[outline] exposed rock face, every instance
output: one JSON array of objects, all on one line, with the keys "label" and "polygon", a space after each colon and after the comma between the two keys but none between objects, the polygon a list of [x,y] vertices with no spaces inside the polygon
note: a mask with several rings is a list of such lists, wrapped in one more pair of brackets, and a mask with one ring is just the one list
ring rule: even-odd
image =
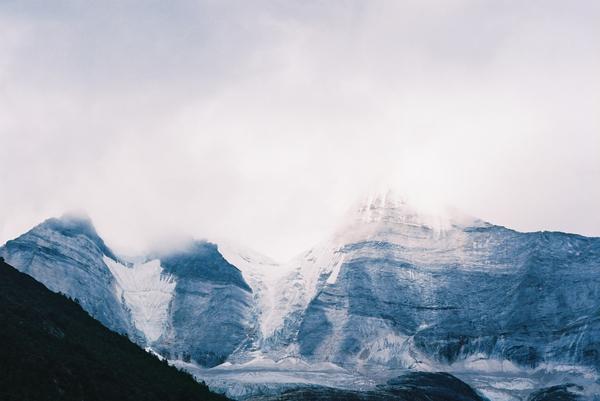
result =
[{"label": "exposed rock face", "polygon": [[561,233],[521,233],[457,215],[443,219],[420,215],[401,201],[379,197],[359,207],[353,220],[329,242],[305,254],[286,278],[287,285],[280,298],[283,309],[280,328],[273,333],[274,343],[283,348],[296,341],[301,356],[311,361],[330,361],[345,367],[373,366],[420,368],[422,364],[452,363],[470,358],[508,360],[517,365],[534,367],[541,363],[563,363],[600,367],[600,248],[600,239]]},{"label": "exposed rock face", "polygon": [[182,250],[135,264],[122,261],[107,247],[87,218],[64,217],[60,219],[49,219],[16,239],[7,242],[0,250],[0,256],[21,271],[30,275],[55,292],[61,292],[78,301],[86,311],[114,331],[127,334],[139,344],[156,348],[166,356],[188,360],[207,366],[213,366],[222,362],[235,350],[252,341],[255,335],[255,320],[251,319],[252,293],[238,269],[229,263],[218,253],[216,245],[198,240]]},{"label": "exposed rock face", "polygon": [[216,245],[204,242],[195,242],[184,250],[160,257],[161,264],[167,273],[173,276],[177,282],[173,299],[170,305],[169,319],[166,331],[156,345],[158,350],[174,358],[191,359],[204,366],[214,366],[224,362],[231,353],[252,343],[256,331],[255,322],[251,319],[253,306],[252,291],[237,268],[227,262],[218,251]]},{"label": "exposed rock face", "polygon": [[85,310],[109,328],[120,333],[128,333],[138,337],[137,332],[132,325],[128,310],[114,295],[115,280],[104,261],[105,257],[117,262],[117,258],[98,235],[89,219],[80,217],[67,216],[60,219],[49,219],[17,238],[6,243],[0,250],[0,256],[4,257],[7,263],[30,275],[53,291],[62,293],[77,300]]}]

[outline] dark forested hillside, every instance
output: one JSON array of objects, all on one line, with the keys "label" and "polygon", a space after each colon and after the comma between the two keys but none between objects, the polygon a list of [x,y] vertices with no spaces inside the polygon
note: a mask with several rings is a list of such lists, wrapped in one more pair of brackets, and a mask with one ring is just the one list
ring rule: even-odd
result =
[{"label": "dark forested hillside", "polygon": [[77,303],[49,290],[29,276],[19,272],[0,259],[0,400],[26,401],[31,400],[125,401],[132,400],[190,401],[195,400],[227,400],[222,396],[211,393],[206,386],[197,382],[189,375],[179,371],[141,349],[126,338],[109,330],[88,315]]}]

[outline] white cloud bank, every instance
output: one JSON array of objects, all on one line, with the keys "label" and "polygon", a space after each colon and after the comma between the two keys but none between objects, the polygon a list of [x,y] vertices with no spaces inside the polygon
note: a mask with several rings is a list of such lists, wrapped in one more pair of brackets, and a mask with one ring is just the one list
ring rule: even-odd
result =
[{"label": "white cloud bank", "polygon": [[374,188],[391,186],[424,203],[448,202],[473,215],[521,230],[551,229],[600,236],[600,26],[600,4],[596,1],[264,1],[159,1],[51,2],[41,1],[2,1],[0,12],[0,243],[12,238],[43,219],[73,209],[87,210],[108,242],[120,252],[134,253],[177,236],[228,237],[279,258],[288,258],[324,237],[353,200]]}]

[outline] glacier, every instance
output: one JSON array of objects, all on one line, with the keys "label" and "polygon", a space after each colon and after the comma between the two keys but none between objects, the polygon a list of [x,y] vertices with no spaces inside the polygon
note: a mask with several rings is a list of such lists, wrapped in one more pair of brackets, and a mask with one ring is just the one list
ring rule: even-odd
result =
[{"label": "glacier", "polygon": [[133,325],[144,334],[147,342],[151,343],[159,339],[166,327],[168,316],[168,309],[174,294],[176,283],[175,278],[164,274],[159,260],[153,260],[131,266],[127,266],[104,255],[103,261],[116,279],[115,288],[117,298],[130,310]]},{"label": "glacier", "polygon": [[600,239],[558,232],[522,233],[450,210],[426,214],[392,193],[370,196],[353,207],[333,235],[286,263],[279,263],[243,246],[225,242],[193,241],[175,250],[144,255],[132,263],[114,254],[99,237],[89,219],[69,217],[48,220],[0,248],[0,257],[50,287],[78,300],[87,311],[111,329],[128,335],[137,343],[236,399],[270,397],[293,388],[321,386],[368,392],[406,372],[450,372],[465,381],[491,400],[524,400],[532,394],[552,394],[554,387],[572,383],[579,395],[593,399],[600,391]]}]

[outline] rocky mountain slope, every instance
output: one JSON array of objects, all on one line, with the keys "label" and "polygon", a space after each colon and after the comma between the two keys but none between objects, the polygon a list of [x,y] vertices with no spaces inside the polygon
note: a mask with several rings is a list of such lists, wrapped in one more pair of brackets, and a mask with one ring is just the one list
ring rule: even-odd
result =
[{"label": "rocky mountain slope", "polygon": [[140,335],[132,324],[130,313],[113,293],[117,281],[105,264],[105,259],[122,264],[99,236],[88,217],[65,216],[59,219],[51,218],[15,239],[7,242],[0,250],[0,255],[11,265],[28,274],[55,292],[61,292],[77,300],[85,310],[112,330],[121,333],[127,333],[137,339]]},{"label": "rocky mountain slope", "polygon": [[[540,370],[577,372],[593,382],[600,368],[600,239],[556,232],[522,233],[450,211],[424,214],[393,194],[382,194],[359,203],[330,238],[285,264],[278,264],[257,253],[235,246],[197,241],[172,252],[146,256],[143,263],[128,263],[112,253],[87,220],[67,218],[48,220],[0,248],[0,256],[53,289],[79,299],[83,307],[110,328],[130,335],[132,339],[220,386],[238,380],[237,395],[245,397],[264,390],[260,372],[287,371],[274,385],[290,379],[288,372],[302,372],[301,383],[322,384],[333,371],[341,384],[389,380],[397,371],[412,370],[515,374],[537,374]],[[526,389],[515,390],[522,396],[538,384],[528,384]],[[547,386],[562,384],[552,381]]]},{"label": "rocky mountain slope", "polygon": [[284,309],[278,330],[273,332],[274,344],[289,349],[288,344],[297,344],[299,356],[311,361],[330,361],[345,367],[359,368],[377,365],[388,367],[417,368],[475,360],[481,365],[487,360],[509,361],[516,365],[534,368],[545,363],[584,365],[596,369],[600,367],[600,238],[588,238],[571,234],[545,232],[523,233],[456,215],[442,218],[418,214],[403,201],[378,196],[357,208],[354,218],[327,243],[304,254],[280,284],[288,286],[281,293],[278,305]]},{"label": "rocky mountain slope", "polygon": [[255,322],[250,317],[253,309],[252,292],[237,268],[227,262],[217,250],[216,245],[198,240],[170,253],[150,256],[142,263],[128,263],[115,256],[98,236],[90,220],[82,217],[66,216],[59,219],[49,219],[14,240],[8,241],[0,250],[0,256],[21,271],[30,275],[56,292],[60,292],[78,300],[84,309],[112,330],[126,334],[140,345],[153,348],[166,357],[174,359],[192,360],[206,366],[213,366],[223,362],[234,351],[252,343],[255,331]]},{"label": "rocky mountain slope", "polygon": [[192,401],[227,400],[222,396],[210,392],[206,386],[194,381],[190,375],[179,371],[144,351],[125,337],[112,332],[88,315],[77,303],[51,291],[29,276],[18,271],[0,260],[0,342],[0,399],[9,401],[72,400],[131,400]]}]

